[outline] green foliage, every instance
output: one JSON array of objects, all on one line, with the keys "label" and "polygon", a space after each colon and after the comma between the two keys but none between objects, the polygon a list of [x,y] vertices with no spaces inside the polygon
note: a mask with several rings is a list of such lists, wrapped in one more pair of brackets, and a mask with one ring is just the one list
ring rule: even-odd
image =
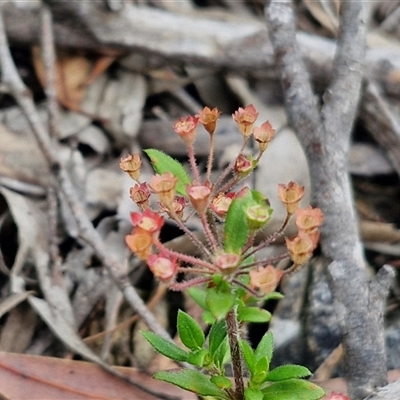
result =
[{"label": "green foliage", "polygon": [[153,376],[160,380],[171,383],[184,389],[195,393],[202,396],[213,396],[219,399],[228,399],[228,398],[224,391],[219,387],[215,383],[211,382],[210,378],[198,371],[186,369],[176,369],[178,370],[162,371],[158,372]]},{"label": "green foliage", "polygon": [[187,361],[188,353],[173,343],[159,336],[152,332],[148,331],[143,331],[142,334],[145,338],[155,349],[157,351],[161,354],[173,360],[178,361]]},{"label": "green foliage", "polygon": [[186,313],[179,309],[177,320],[177,328],[179,336],[183,344],[188,348],[192,350],[202,349],[205,341],[205,336],[202,329],[196,321],[190,316]]},{"label": "green foliage", "polygon": [[205,298],[206,304],[208,309],[217,320],[225,317],[227,313],[231,310],[235,302],[235,296],[229,291],[227,291],[222,288],[214,288],[216,287],[207,289],[206,300]]},{"label": "green foliage", "polygon": [[282,365],[284,366],[279,366],[269,372],[266,379],[269,381],[278,381],[295,378],[304,378],[310,376],[311,372],[305,367],[297,365]]},{"label": "green foliage", "polygon": [[160,175],[166,172],[171,172],[178,180],[176,187],[176,192],[181,195],[187,197],[185,185],[190,185],[191,181],[187,173],[181,164],[176,160],[161,151],[154,149],[146,149],[145,152],[148,156],[156,173],[160,174]]},{"label": "green foliage", "polygon": [[324,396],[325,392],[318,386],[308,381],[303,380],[299,379],[291,379],[273,383],[261,391],[264,395],[263,400],[317,400]]},{"label": "green foliage", "polygon": [[266,310],[255,307],[243,307],[238,309],[238,320],[241,321],[245,322],[262,323],[269,322],[271,318],[271,314]]}]

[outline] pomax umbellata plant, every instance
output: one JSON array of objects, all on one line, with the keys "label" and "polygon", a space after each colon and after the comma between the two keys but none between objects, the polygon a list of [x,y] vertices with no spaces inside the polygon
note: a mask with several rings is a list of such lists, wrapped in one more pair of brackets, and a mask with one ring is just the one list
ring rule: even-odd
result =
[{"label": "pomax umbellata plant", "polygon": [[[130,196],[141,211],[131,213],[132,231],[125,239],[130,250],[147,263],[154,276],[173,290],[186,290],[203,309],[203,320],[211,326],[207,337],[198,323],[187,313],[179,310],[176,330],[186,350],[148,331],[142,333],[148,342],[160,353],[176,361],[191,364],[198,369],[184,368],[156,372],[155,378],[171,383],[202,396],[212,396],[218,399],[243,400],[288,400],[292,399],[313,400],[320,399],[325,393],[320,387],[304,379],[312,374],[307,368],[297,365],[283,365],[271,370],[269,367],[273,351],[273,336],[268,331],[254,350],[241,334],[241,328],[245,322],[269,322],[271,314],[258,306],[259,302],[282,296],[275,290],[284,276],[293,273],[310,258],[318,243],[323,214],[319,208],[300,208],[299,204],[304,194],[304,188],[294,182],[278,184],[278,195],[286,209],[286,215],[279,229],[268,237],[257,241],[257,233],[267,226],[273,212],[266,197],[259,192],[246,186],[236,189],[238,184],[254,170],[275,134],[275,130],[268,121],[255,127],[258,113],[252,104],[237,110],[232,116],[243,138],[242,145],[238,155],[222,172],[215,182],[210,181],[213,166],[215,132],[220,110],[206,107],[195,116],[179,119],[173,128],[186,145],[192,177],[180,163],[166,154],[155,149],[145,150],[156,173],[147,183],[140,180],[141,156],[136,154],[121,158],[120,168],[129,174],[136,183],[130,190]],[[166,248],[159,237],[165,218],[172,220],[197,247],[201,256],[185,254]],[[258,253],[283,235],[293,215],[298,231],[294,238],[285,238],[287,252],[269,259],[259,258]],[[194,143],[200,123],[210,137],[210,147],[206,170],[203,177],[198,167],[195,155]],[[206,240],[202,240],[187,227],[187,221],[195,215],[200,221]],[[258,152],[255,156],[244,155],[249,140],[255,140]],[[276,268],[276,263],[285,258],[291,258],[292,265],[284,270]],[[150,196],[156,196],[158,201],[157,210],[151,208]],[[233,379],[227,376],[227,364],[231,365]]]}]

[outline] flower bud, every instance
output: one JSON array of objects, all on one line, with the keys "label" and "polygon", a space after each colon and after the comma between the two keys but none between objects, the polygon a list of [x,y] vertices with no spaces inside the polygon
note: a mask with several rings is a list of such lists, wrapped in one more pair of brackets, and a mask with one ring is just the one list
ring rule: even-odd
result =
[{"label": "flower bud", "polygon": [[305,190],[304,186],[299,186],[296,182],[290,181],[288,185],[280,184],[278,186],[278,195],[280,199],[284,204],[289,215],[293,214],[297,208],[300,202],[304,195]]},{"label": "flower bud", "polygon": [[188,193],[189,199],[193,207],[200,215],[204,213],[208,206],[211,190],[208,186],[204,185],[193,185],[188,187]]},{"label": "flower bud", "polygon": [[154,276],[162,281],[168,281],[172,279],[175,275],[177,271],[178,267],[177,263],[169,258],[165,256],[155,254],[151,254],[147,259],[147,263]]},{"label": "flower bud", "polygon": [[141,163],[141,159],[139,154],[136,154],[132,155],[128,154],[126,157],[122,157],[120,161],[119,167],[124,171],[128,173],[131,178],[139,182]]},{"label": "flower bud", "polygon": [[251,156],[246,157],[242,154],[239,154],[239,155],[236,160],[234,170],[237,175],[242,178],[243,178],[250,174],[254,169],[257,164],[253,162],[253,160]]},{"label": "flower bud", "polygon": [[234,192],[230,192],[226,194],[222,193],[219,193],[215,198],[214,197],[210,205],[210,207],[217,216],[224,219],[235,195],[235,193]]},{"label": "flower bud", "polygon": [[240,257],[238,254],[234,253],[224,253],[216,257],[215,262],[215,266],[219,268],[223,274],[229,274],[235,271],[237,268],[240,261]]},{"label": "flower bud", "polygon": [[242,133],[244,137],[248,137],[252,134],[253,126],[258,116],[258,113],[255,108],[252,104],[251,104],[244,108],[244,109],[240,107],[233,115],[232,113],[232,118],[235,120],[239,127],[240,132]]}]

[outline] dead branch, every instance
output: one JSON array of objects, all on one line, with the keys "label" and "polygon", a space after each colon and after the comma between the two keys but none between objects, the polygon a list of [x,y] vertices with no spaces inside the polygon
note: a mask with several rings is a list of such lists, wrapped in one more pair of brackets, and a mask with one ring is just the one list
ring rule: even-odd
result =
[{"label": "dead branch", "polygon": [[[332,261],[329,267],[331,278],[331,288],[334,295],[338,320],[341,328],[349,390],[352,399],[361,399],[378,387],[387,383],[385,347],[383,331],[383,307],[393,272],[389,268],[382,271],[383,284],[378,276],[371,282],[365,267],[355,214],[347,169],[347,161],[351,131],[359,100],[362,79],[368,9],[365,3],[350,0],[343,2],[338,44],[333,64],[332,80],[323,97],[323,105],[320,109],[311,87],[308,73],[302,60],[302,56],[296,41],[294,10],[292,3],[273,0],[266,5],[268,26],[278,64],[282,71],[281,76],[286,105],[292,123],[304,147],[309,160],[314,199],[325,215],[325,222],[322,232],[322,248],[325,255]],[[378,288],[384,289],[377,293]]]}]

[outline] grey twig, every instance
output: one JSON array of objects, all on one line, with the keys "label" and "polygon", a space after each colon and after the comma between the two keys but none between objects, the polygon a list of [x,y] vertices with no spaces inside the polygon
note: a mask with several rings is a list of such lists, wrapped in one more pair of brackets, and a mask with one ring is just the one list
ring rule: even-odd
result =
[{"label": "grey twig", "polygon": [[324,103],[320,106],[312,90],[309,77],[296,41],[295,20],[292,1],[272,0],[265,6],[270,34],[281,75],[287,109],[292,123],[305,149],[309,161],[314,201],[325,213],[325,221],[322,231],[322,251],[332,261],[329,267],[331,278],[331,288],[335,299],[338,321],[341,327],[350,398],[361,399],[376,387],[383,386],[387,381],[385,347],[383,331],[383,307],[388,290],[388,285],[378,294],[373,288],[379,284],[379,276],[371,283],[365,266],[347,169],[347,163],[350,135],[360,96],[363,75],[368,3],[350,0],[342,2],[341,19],[337,49],[333,64],[332,80],[322,99]]}]

